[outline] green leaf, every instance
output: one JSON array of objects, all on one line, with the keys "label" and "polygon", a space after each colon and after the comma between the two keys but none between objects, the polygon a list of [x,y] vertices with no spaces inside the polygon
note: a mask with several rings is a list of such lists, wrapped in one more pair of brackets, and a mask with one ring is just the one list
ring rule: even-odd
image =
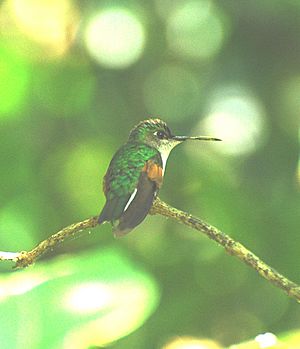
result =
[{"label": "green leaf", "polygon": [[157,306],[159,297],[159,292],[155,281],[144,271],[135,266],[129,259],[117,250],[112,248],[94,251],[76,256],[63,256],[54,261],[50,261],[38,264],[32,268],[8,275],[0,277],[0,304],[1,308],[0,317],[0,341],[2,349],[21,348],[42,349],[67,348],[86,348],[92,345],[106,345],[132,332],[143,324]]}]

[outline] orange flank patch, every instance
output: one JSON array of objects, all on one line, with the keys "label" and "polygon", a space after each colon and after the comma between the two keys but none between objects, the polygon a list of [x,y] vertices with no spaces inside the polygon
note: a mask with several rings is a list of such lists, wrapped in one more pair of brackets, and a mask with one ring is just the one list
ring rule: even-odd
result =
[{"label": "orange flank patch", "polygon": [[152,181],[156,182],[156,183],[159,188],[162,184],[163,178],[163,170],[161,166],[151,160],[149,160],[144,166],[142,170],[142,171],[147,173],[148,178]]}]

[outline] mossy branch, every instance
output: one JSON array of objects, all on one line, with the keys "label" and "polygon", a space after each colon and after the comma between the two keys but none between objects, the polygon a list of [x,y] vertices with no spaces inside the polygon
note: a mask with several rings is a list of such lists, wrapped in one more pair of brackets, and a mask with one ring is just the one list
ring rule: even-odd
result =
[{"label": "mossy branch", "polygon": [[[188,226],[205,234],[211,239],[223,246],[228,253],[236,257],[255,270],[263,277],[275,286],[280,288],[289,296],[300,302],[300,286],[285,277],[269,266],[241,244],[235,241],[230,237],[216,228],[193,216],[187,213],[172,207],[157,198],[154,203],[150,212],[151,215],[158,214],[175,220],[178,222]],[[77,223],[69,225],[40,243],[36,247],[30,251],[14,252],[0,252],[0,260],[10,260],[15,262],[15,268],[23,268],[32,264],[43,254],[48,250],[53,248],[63,242],[67,237],[74,236],[77,232],[97,226],[97,216],[96,216]]]}]

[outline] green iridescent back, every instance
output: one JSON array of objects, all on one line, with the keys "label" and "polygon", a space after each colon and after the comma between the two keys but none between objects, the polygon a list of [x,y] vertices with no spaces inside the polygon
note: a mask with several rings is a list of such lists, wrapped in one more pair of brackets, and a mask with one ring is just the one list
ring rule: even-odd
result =
[{"label": "green iridescent back", "polygon": [[129,142],[120,148],[114,156],[110,163],[108,170],[104,178],[103,188],[107,199],[110,200],[116,197],[121,197],[126,196],[134,191],[137,185],[141,171],[145,164],[150,159],[152,159],[162,167],[162,161],[158,150],[146,144],[133,142]]}]

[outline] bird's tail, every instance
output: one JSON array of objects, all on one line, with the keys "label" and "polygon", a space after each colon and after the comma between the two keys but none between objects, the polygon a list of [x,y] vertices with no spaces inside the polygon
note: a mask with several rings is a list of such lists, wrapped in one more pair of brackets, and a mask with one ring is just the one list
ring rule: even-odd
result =
[{"label": "bird's tail", "polygon": [[100,224],[106,221],[108,222],[112,222],[116,220],[121,216],[125,206],[130,196],[129,194],[128,196],[122,197],[116,197],[112,199],[106,201],[105,205],[102,210],[100,214],[98,219],[98,223]]},{"label": "bird's tail", "polygon": [[129,233],[132,229],[133,228],[121,229],[119,224],[115,226],[113,226],[113,234],[115,238],[119,238]]},{"label": "bird's tail", "polygon": [[98,224],[102,224],[102,223],[106,222],[106,215],[104,210],[103,209],[98,218]]}]

